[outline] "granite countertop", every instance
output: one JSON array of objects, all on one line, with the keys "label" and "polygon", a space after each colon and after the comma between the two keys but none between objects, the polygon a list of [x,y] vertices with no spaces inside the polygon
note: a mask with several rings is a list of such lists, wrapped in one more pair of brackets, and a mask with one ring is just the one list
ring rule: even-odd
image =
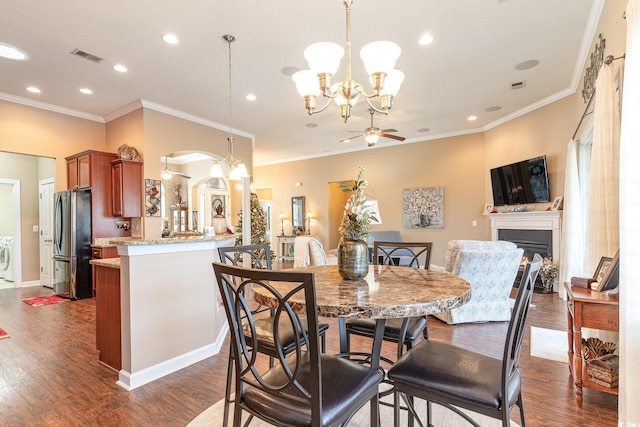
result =
[{"label": "granite countertop", "polygon": [[108,258],[104,259],[93,259],[88,262],[92,265],[93,265],[110,268],[120,269],[120,258]]},{"label": "granite countertop", "polygon": [[188,237],[176,237],[153,239],[139,239],[117,240],[111,240],[109,243],[113,245],[134,246],[141,245],[172,244],[178,243],[187,243],[210,242],[225,240],[237,237],[237,234],[222,234],[224,235],[202,236],[204,235]]},{"label": "granite countertop", "polygon": [[116,246],[120,242],[134,240],[142,240],[141,238],[131,237],[107,237],[105,238],[95,238],[94,243],[90,246],[93,248],[105,248],[112,247]]}]

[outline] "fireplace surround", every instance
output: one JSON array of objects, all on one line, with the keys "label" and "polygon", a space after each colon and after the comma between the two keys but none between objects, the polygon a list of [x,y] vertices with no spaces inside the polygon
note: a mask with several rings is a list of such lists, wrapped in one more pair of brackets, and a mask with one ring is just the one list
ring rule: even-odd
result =
[{"label": "fireplace surround", "polygon": [[[488,214],[491,224],[492,240],[503,240],[512,241],[525,250],[525,257],[532,258],[533,254],[537,252],[542,256],[551,256],[554,262],[558,263],[560,254],[561,231],[562,211],[532,211],[530,212],[515,212]],[[557,281],[554,285],[554,292],[558,291]]]}]

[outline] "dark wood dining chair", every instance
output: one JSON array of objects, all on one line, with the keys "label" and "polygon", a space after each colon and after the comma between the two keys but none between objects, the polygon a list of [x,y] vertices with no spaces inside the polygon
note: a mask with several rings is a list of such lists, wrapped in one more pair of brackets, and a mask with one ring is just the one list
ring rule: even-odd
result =
[{"label": "dark wood dining chair", "polygon": [[[397,242],[375,241],[373,251],[373,265],[399,265],[414,268],[428,268],[432,251],[432,242]],[[404,319],[386,319],[383,340],[398,343],[397,359],[402,355],[404,348],[409,349],[422,339],[428,339],[428,323],[426,315]],[[364,336],[373,339],[376,319],[348,319],[346,323],[346,339],[348,352],[350,349],[350,335]],[[385,360],[389,363],[393,361]]]},{"label": "dark wood dining chair", "polygon": [[[253,244],[224,247],[219,247],[218,251],[221,262],[227,264],[235,266],[242,266],[246,255],[252,269],[272,270],[272,263],[270,247],[268,244]],[[273,367],[274,358],[278,356],[273,335],[273,310],[253,302],[251,302],[251,311],[256,328],[257,338],[257,352],[269,356],[269,366]],[[232,379],[234,360],[233,352],[230,350],[227,369],[227,379],[223,417],[223,425],[227,427],[229,415],[229,406],[234,401],[231,397]],[[296,345],[293,328],[287,324],[282,324],[279,331],[283,351],[287,354],[293,351]],[[326,349],[326,343],[325,332],[330,326],[322,322],[319,326],[319,333],[321,337],[321,348],[324,353]],[[251,333],[249,325],[245,324],[245,332],[247,336]]]},{"label": "dark wood dining chair", "polygon": [[519,369],[519,357],[535,281],[542,263],[542,257],[537,253],[532,261],[526,265],[512,312],[501,360],[446,343],[431,340],[423,341],[405,353],[388,372],[388,376],[394,383],[394,426],[399,425],[401,395],[410,407],[409,419],[418,418],[412,403],[414,398],[424,399],[427,403],[427,425],[431,426],[431,403],[435,403],[454,411],[474,426],[480,427],[474,420],[458,408],[462,408],[501,420],[504,427],[510,426],[510,412],[515,404],[519,407],[521,427],[525,427],[525,421],[521,390],[521,375]]},{"label": "dark wood dining chair", "polygon": [[[357,411],[369,402],[371,426],[379,426],[378,385],[384,376],[379,370],[338,356],[329,355],[320,351],[317,306],[313,273],[290,270],[271,271],[250,269],[217,263],[212,263],[231,331],[235,373],[233,426],[240,427],[243,412],[247,413],[250,420],[255,417],[276,426],[344,426]],[[258,287],[273,297],[274,311],[271,334],[274,338],[275,356],[277,363],[266,371],[259,368],[256,352],[259,347],[260,331],[250,307],[251,303],[246,297],[250,288]],[[292,330],[293,350],[286,350],[281,331],[282,325],[288,325]],[[276,281],[291,284],[290,290],[283,296],[269,284]],[[306,317],[299,317],[297,311],[303,312]]]}]

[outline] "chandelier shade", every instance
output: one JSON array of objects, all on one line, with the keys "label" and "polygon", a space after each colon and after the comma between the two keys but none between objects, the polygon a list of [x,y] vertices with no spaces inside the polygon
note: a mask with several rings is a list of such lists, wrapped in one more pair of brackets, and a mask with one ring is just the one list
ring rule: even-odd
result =
[{"label": "chandelier shade", "polygon": [[[292,77],[296,85],[298,92],[305,100],[305,107],[309,115],[315,114],[323,111],[330,105],[332,98],[340,106],[341,116],[346,123],[353,107],[361,94],[369,106],[379,113],[388,114],[392,106],[392,99],[397,93],[404,79],[404,74],[400,71],[393,69],[401,53],[401,49],[397,44],[387,41],[377,41],[369,43],[360,49],[360,56],[369,75],[369,81],[372,87],[372,93],[366,93],[362,85],[352,79],[351,70],[351,29],[350,16],[352,0],[343,0],[346,11],[346,79],[332,85],[331,80],[339,68],[341,59],[345,54],[345,50],[340,45],[330,42],[318,42],[307,47],[304,51],[304,56],[308,63],[310,69],[296,72]],[[328,100],[324,106],[316,109],[316,100],[321,95]],[[372,99],[379,99],[379,106],[373,106]]]}]

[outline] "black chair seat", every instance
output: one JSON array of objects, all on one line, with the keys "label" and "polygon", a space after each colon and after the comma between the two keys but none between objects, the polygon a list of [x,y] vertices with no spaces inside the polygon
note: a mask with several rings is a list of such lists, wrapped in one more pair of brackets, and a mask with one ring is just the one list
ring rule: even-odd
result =
[{"label": "black chair seat", "polygon": [[[332,425],[342,417],[345,411],[354,412],[372,398],[377,392],[377,385],[382,379],[381,372],[336,356],[321,354],[321,372],[322,404],[321,425]],[[301,393],[292,387],[285,387],[281,394],[276,395],[265,392],[255,387],[247,386],[244,391],[243,405],[260,414],[275,425],[302,426],[311,425],[311,407],[307,404],[303,404],[299,398]],[[277,365],[262,376],[268,384],[283,384],[287,382],[287,378],[281,365]],[[297,378],[305,389],[309,388],[310,371],[318,367],[311,367],[308,361],[300,366]],[[290,364],[291,370],[296,365]]]},{"label": "black chair seat", "polygon": [[[421,342],[410,351],[404,354],[389,371],[389,376],[398,390],[413,395],[428,395],[431,401],[436,402],[442,401],[455,405],[461,405],[476,412],[485,413],[485,408],[492,408],[495,412],[503,406],[503,398],[501,394],[502,360],[476,353],[445,343],[430,340]],[[508,404],[510,408],[517,400],[521,384],[520,371],[516,369],[508,383]],[[460,399],[460,390],[464,390],[464,397]]]},{"label": "black chair seat", "polygon": [[[258,351],[277,358],[277,352],[273,332],[273,317],[267,318],[262,318],[254,319],[254,326],[258,344]],[[286,355],[291,352],[296,346],[295,334],[290,322],[282,319],[279,326],[279,335],[281,348]],[[244,324],[243,329],[243,333],[247,341],[247,345],[251,345],[251,328],[249,324]],[[325,323],[319,323],[318,330],[321,335],[330,327]]]},{"label": "black chair seat", "polygon": [[[346,321],[346,329],[347,333],[359,335],[373,338],[376,323],[375,319],[350,319]],[[413,317],[409,319],[409,323],[405,337],[406,341],[414,342],[423,336],[423,332],[427,326],[427,321],[425,317]],[[402,328],[404,319],[387,319],[385,323],[384,340],[393,342],[397,342]]]}]

